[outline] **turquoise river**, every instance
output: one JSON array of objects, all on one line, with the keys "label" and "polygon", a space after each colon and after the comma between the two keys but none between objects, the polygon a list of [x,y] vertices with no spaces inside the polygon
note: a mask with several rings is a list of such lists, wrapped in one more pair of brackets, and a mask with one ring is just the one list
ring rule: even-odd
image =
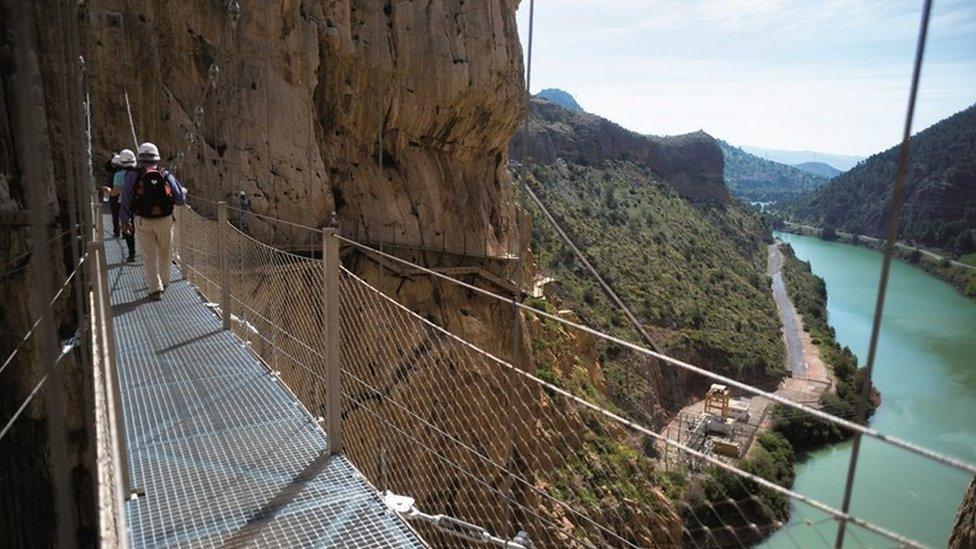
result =
[{"label": "turquoise river", "polygon": [[[902,261],[893,263],[874,376],[883,401],[870,424],[879,431],[970,462],[976,461],[976,304],[960,295],[949,285]],[[971,479],[966,474],[865,437],[857,470],[851,514],[935,547],[944,547],[962,496]],[[882,255],[860,247],[778,232],[776,236],[792,245],[798,257],[811,263],[814,273],[826,279],[829,317],[840,343],[851,348],[863,364],[866,358]],[[851,445],[849,441],[808,454],[797,464],[795,491],[840,508]],[[833,544],[837,523],[804,504],[795,502],[790,523],[766,542],[769,547],[812,547]],[[895,543],[859,528],[850,528],[845,547],[892,547]]]}]

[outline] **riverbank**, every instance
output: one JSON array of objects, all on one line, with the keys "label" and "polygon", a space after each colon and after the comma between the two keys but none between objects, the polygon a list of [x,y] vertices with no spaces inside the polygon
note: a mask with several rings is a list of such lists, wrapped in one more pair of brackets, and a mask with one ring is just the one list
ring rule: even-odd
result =
[{"label": "riverbank", "polygon": [[[884,321],[878,341],[873,379],[884,400],[871,419],[871,428],[938,452],[970,461],[976,450],[976,370],[972,369],[976,350],[976,303],[961,297],[952,287],[904,262],[896,260],[891,266]],[[854,488],[854,514],[927,545],[945,547],[957,510],[972,476],[867,438],[862,445]],[[827,313],[839,345],[848,346],[861,361],[867,356],[882,256],[866,248],[779,232],[775,236],[791,244],[797,257],[812,264],[814,274],[823,279],[829,296]],[[846,441],[805,452],[797,461],[793,491],[838,507],[842,501],[852,442]],[[836,535],[836,521],[802,503],[795,503],[787,527],[772,536],[764,546],[774,549],[819,546]],[[864,546],[891,547],[891,541],[861,530],[851,528]],[[857,544],[850,536],[847,545]]]},{"label": "riverbank", "polygon": [[[952,285],[959,293],[968,298],[976,300],[976,266],[951,259],[932,250],[913,246],[902,242],[895,242],[895,256],[902,260],[915,265],[924,270],[931,275]],[[884,244],[883,240],[868,236],[836,231],[836,241],[843,243],[865,247],[876,251],[881,251]],[[794,234],[822,238],[822,229],[816,227],[784,221],[780,230]]]}]

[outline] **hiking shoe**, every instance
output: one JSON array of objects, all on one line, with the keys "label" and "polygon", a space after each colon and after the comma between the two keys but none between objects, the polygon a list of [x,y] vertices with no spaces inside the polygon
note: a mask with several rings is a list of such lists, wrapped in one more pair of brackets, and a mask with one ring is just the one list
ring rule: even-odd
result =
[{"label": "hiking shoe", "polygon": [[131,263],[135,262],[135,257],[131,255],[127,257],[126,261],[127,263]]},{"label": "hiking shoe", "polygon": [[153,292],[149,293],[149,297],[148,295],[150,301],[155,301],[157,302],[162,300],[162,292],[156,291],[158,292]]}]

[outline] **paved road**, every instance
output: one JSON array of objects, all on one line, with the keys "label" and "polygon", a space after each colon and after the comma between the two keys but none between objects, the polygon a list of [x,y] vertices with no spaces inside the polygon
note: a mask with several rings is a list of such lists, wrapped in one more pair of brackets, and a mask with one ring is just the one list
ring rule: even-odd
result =
[{"label": "paved road", "polygon": [[782,274],[783,257],[777,244],[770,244],[769,249],[768,274],[771,275],[773,296],[776,303],[781,323],[783,327],[787,353],[787,363],[791,372],[794,377],[801,377],[806,375],[806,365],[804,359],[803,343],[801,335],[802,327],[799,316],[787,294]]},{"label": "paved road", "polygon": [[[952,260],[946,257],[926,249],[913,246],[900,242],[896,242],[895,246],[900,249],[911,252],[917,249],[921,254],[930,258],[936,261],[948,260],[951,265],[955,267],[971,270],[976,270],[976,267],[958,261]],[[839,231],[836,231],[838,236],[848,239],[852,239],[855,235],[861,240],[877,244],[884,244],[883,240],[864,235],[856,235]],[[785,224],[790,228],[807,230],[819,234],[820,228],[786,221]]]}]

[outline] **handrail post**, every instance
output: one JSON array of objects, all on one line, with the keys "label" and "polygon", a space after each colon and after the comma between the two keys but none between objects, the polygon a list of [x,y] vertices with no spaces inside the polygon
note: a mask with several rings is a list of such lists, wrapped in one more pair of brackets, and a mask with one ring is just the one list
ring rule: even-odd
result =
[{"label": "handrail post", "polygon": [[173,251],[172,256],[178,266],[185,272],[181,251],[182,237],[182,211],[183,207],[177,205],[174,209],[173,242]]},{"label": "handrail post", "polygon": [[141,490],[133,488],[129,474],[127,444],[125,430],[124,413],[122,409],[121,382],[117,366],[114,330],[108,287],[108,276],[107,259],[104,242],[101,238],[88,244],[95,317],[94,321],[98,327],[99,345],[103,351],[104,361],[103,377],[105,396],[109,404],[110,422],[114,424],[115,443],[113,452],[119,476],[118,481],[121,499],[127,500],[134,494],[141,494]]},{"label": "handrail post", "polygon": [[226,201],[218,201],[218,238],[219,260],[220,276],[219,274],[220,294],[220,305],[222,313],[223,327],[226,330],[231,330],[231,325],[230,290],[229,283],[229,265],[227,236],[227,227],[229,223],[228,212],[228,206]]},{"label": "handrail post", "polygon": [[339,247],[338,232],[336,227],[322,228],[322,247],[324,278],[323,297],[323,325],[326,389],[327,423],[326,421],[327,448],[330,455],[342,452],[341,411],[341,379],[339,317]]}]

